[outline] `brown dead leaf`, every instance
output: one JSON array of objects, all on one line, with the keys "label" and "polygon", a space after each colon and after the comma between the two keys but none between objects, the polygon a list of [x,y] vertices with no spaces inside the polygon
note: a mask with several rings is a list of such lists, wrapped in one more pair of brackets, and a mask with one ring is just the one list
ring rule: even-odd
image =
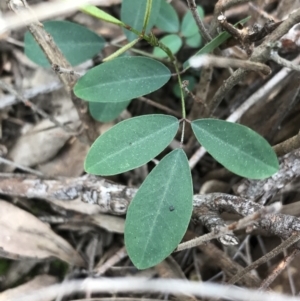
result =
[{"label": "brown dead leaf", "polygon": [[82,143],[78,140],[75,140],[65,145],[53,160],[38,166],[37,170],[41,171],[45,176],[52,177],[62,176],[67,177],[76,177],[80,176],[83,172],[84,161],[89,148],[89,146]]},{"label": "brown dead leaf", "polygon": [[66,229],[70,226],[68,225],[73,225],[81,227],[82,224],[91,224],[103,229],[107,230],[109,232],[115,233],[119,233],[124,234],[125,222],[124,218],[109,215],[101,214],[97,214],[95,215],[85,216],[81,216],[75,217],[69,220],[69,222],[60,226],[60,229]]},{"label": "brown dead leaf", "polygon": [[102,214],[98,214],[90,217],[90,219],[93,224],[105,229],[110,232],[119,233],[124,233],[125,226],[125,222],[124,218],[119,217],[115,216],[106,215]]},{"label": "brown dead leaf", "polygon": [[[0,301],[6,301],[10,300],[15,297],[22,295],[26,295],[26,294],[36,290],[41,289],[54,284],[58,282],[58,279],[55,277],[47,275],[39,275],[30,281],[26,283],[12,289],[7,290],[0,294]],[[52,299],[53,298],[42,297],[41,295],[40,301],[51,301]]]},{"label": "brown dead leaf", "polygon": [[31,214],[5,201],[0,200],[0,230],[0,255],[4,257],[15,259],[28,258],[33,258],[40,259],[52,257],[56,257],[73,265],[80,266],[85,266],[84,261],[69,243],[53,232],[50,227],[42,222]]},{"label": "brown dead leaf", "polygon": [[[68,133],[61,128],[57,127],[49,120],[43,120],[22,136],[19,139],[12,149],[9,152],[8,157],[13,161],[24,166],[32,166],[46,162],[50,159],[54,157],[57,153],[63,146],[70,137],[70,133]],[[75,109],[73,114],[67,115],[57,117],[57,120],[62,123],[70,121],[78,120],[78,115],[77,117]],[[73,124],[73,130],[79,125]],[[5,170],[8,171],[13,171],[11,170]]]}]

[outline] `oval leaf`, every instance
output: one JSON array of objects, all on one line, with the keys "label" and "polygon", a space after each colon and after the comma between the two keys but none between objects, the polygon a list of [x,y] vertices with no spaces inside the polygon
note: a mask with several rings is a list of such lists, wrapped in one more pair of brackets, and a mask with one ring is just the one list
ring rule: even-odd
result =
[{"label": "oval leaf", "polygon": [[[121,20],[125,23],[130,26],[134,29],[140,32],[142,31],[146,10],[147,0],[123,0],[121,10]],[[152,7],[150,17],[146,29],[146,33],[148,33],[155,23],[158,16],[162,0],[153,0],[152,3]],[[124,28],[124,32],[128,40],[131,41],[137,38],[137,35],[125,29]]]},{"label": "oval leaf", "polygon": [[186,38],[186,44],[191,47],[194,48],[196,48],[200,46],[202,42],[202,36],[198,33],[196,33],[196,34],[190,37]]},{"label": "oval leaf", "polygon": [[148,162],[160,153],[172,140],[178,131],[179,123],[177,118],[171,116],[155,114],[157,115],[148,115],[132,118],[119,123],[99,137],[92,145],[85,160],[85,169],[87,173],[104,176],[118,174],[138,167]]},{"label": "oval leaf", "polygon": [[82,7],[81,10],[83,12],[97,18],[105,21],[111,23],[121,26],[125,26],[125,24],[119,20],[102,10],[92,5],[87,5],[89,6]]},{"label": "oval leaf", "polygon": [[[178,52],[182,45],[182,41],[180,37],[178,35],[172,34],[166,36],[159,40],[161,42],[169,48],[173,54],[176,54]],[[153,53],[156,57],[163,58],[168,56],[163,50],[157,47],[155,47]]]},{"label": "oval leaf", "polygon": [[89,110],[92,117],[96,120],[103,122],[108,122],[115,119],[115,118],[119,116],[122,111],[128,106],[131,101],[130,99],[129,101],[114,103],[98,103],[90,102],[89,105]]},{"label": "oval leaf", "polygon": [[253,179],[262,179],[270,176],[277,172],[279,168],[278,160],[275,153],[267,141],[258,134],[249,128],[242,125],[215,119],[201,119],[192,122],[192,127],[197,139],[203,146],[215,159],[229,170],[241,176]]},{"label": "oval leaf", "polygon": [[[195,35],[198,31],[198,27],[196,23],[190,10],[188,10],[188,11],[185,15],[182,21],[181,30],[182,35],[185,37],[189,37]],[[202,8],[203,7],[197,6],[197,10],[201,19],[205,18],[204,17],[204,12]]]},{"label": "oval leaf", "polygon": [[193,194],[191,174],[187,158],[182,149],[176,149],[162,159],[158,165],[154,168],[143,183],[132,201],[128,209],[125,225],[125,243],[128,254],[134,265],[139,269],[145,269],[154,266],[159,263],[172,253],[182,239],[187,229],[192,213],[192,200]]},{"label": "oval leaf", "polygon": [[[49,21],[43,23],[45,29],[53,38],[55,42],[66,58],[72,66],[78,65],[91,58],[101,51],[105,44],[105,40],[104,39],[88,29],[78,24],[66,21]],[[25,46],[25,54],[35,63],[43,67],[49,67],[50,65],[45,55],[30,33],[26,32],[24,40]]]},{"label": "oval leaf", "polygon": [[173,33],[177,33],[179,30],[180,24],[178,16],[176,11],[171,4],[167,3],[166,1],[162,1],[158,17],[155,24],[160,29],[166,32]]},{"label": "oval leaf", "polygon": [[91,102],[120,102],[129,100],[152,92],[160,88],[169,80],[171,75],[170,70],[161,63],[152,59],[144,57],[120,57],[110,61],[106,62],[90,70],[82,77],[78,81],[74,88],[74,92],[78,97]]},{"label": "oval leaf", "polygon": [[82,258],[72,246],[68,242],[51,230],[49,226],[41,221],[33,215],[5,201],[0,200],[0,214],[1,218],[0,223],[0,256],[4,256],[8,258],[17,259],[27,258],[42,259],[52,257],[56,257],[71,264],[83,267],[85,264]]}]

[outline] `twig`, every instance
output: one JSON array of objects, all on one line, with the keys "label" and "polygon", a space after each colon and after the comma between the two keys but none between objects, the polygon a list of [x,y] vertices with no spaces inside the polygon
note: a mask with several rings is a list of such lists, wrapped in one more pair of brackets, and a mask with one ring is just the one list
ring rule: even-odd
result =
[{"label": "twig", "polygon": [[254,4],[250,2],[251,3],[248,3],[249,8],[256,12],[261,16],[267,20],[274,20],[275,22],[279,22],[280,20],[275,17],[274,16],[269,14]]},{"label": "twig", "polygon": [[[208,243],[197,247],[201,250],[201,251],[205,253],[213,262],[217,267],[221,268],[224,273],[229,277],[233,277],[236,273],[240,272],[244,269],[241,265],[236,262],[231,258],[224,252],[216,247],[213,243]],[[261,282],[259,278],[254,276],[255,275],[247,274],[241,282],[240,280],[240,284],[247,287],[251,288],[252,287],[259,287],[260,282]]]},{"label": "twig", "polygon": [[[47,84],[43,84],[32,88],[26,89],[21,92],[23,92],[22,96],[26,99],[30,99],[35,97],[40,94],[53,92],[61,88],[62,86],[61,82],[57,81],[55,81]],[[21,101],[22,101],[13,94],[9,94],[7,95],[3,95],[0,99],[0,109],[3,109],[7,107],[15,104]]]},{"label": "twig", "polygon": [[293,96],[294,97],[288,97],[288,98],[282,105],[279,109],[277,116],[272,125],[272,127],[266,137],[267,140],[272,141],[275,135],[279,129],[281,125],[284,120],[300,101],[300,86],[299,86]]},{"label": "twig", "polygon": [[279,274],[281,274],[286,267],[295,259],[295,257],[299,255],[300,251],[299,249],[294,249],[290,255],[286,256],[283,260],[279,262],[275,268],[270,274],[262,283],[260,287],[260,290],[264,290],[269,287],[272,282],[277,278]]},{"label": "twig", "polygon": [[300,72],[300,66],[295,64],[294,63],[287,60],[279,56],[277,52],[273,50],[274,51],[271,51],[270,59],[271,59],[278,64],[284,67],[289,68],[296,71]]},{"label": "twig", "polygon": [[[82,201],[91,204],[99,204],[99,212],[121,215],[126,213],[129,204],[136,193],[137,189],[127,187],[122,185],[114,184],[102,178],[87,175],[77,178],[64,178],[57,180],[45,180],[38,178],[34,178],[27,176],[7,174],[0,174],[0,192],[2,195],[40,199],[46,200],[58,206],[63,206],[63,202],[70,201]],[[193,217],[199,220],[213,232],[218,232],[219,228],[224,226],[224,222],[218,215],[223,212],[236,213],[242,216],[252,215],[255,211],[259,211],[263,206],[245,198],[221,193],[213,193],[204,195],[194,195],[193,200]],[[300,231],[300,218],[283,214],[270,214],[257,222],[258,226],[268,233],[285,238],[289,237],[294,231]],[[270,183],[276,189],[281,182],[285,170],[281,170],[277,180],[280,182]],[[269,183],[262,181],[260,181],[265,190]],[[290,173],[294,166],[288,168],[284,163],[284,168]],[[294,155],[289,157],[292,162],[297,160]],[[220,219],[216,224],[216,217]],[[202,208],[208,208],[203,212]],[[201,213],[207,214],[207,218]],[[209,215],[212,211],[215,215]],[[299,163],[300,165],[300,158],[298,158]],[[295,177],[291,176],[290,180]],[[285,174],[285,182],[287,177]],[[236,238],[232,237],[228,240]]]},{"label": "twig", "polygon": [[10,86],[4,82],[0,80],[0,88],[7,91],[13,95],[19,100],[24,103],[24,105],[32,109],[32,110],[40,115],[45,118],[50,120],[52,122],[58,127],[62,128],[65,131],[72,134],[72,135],[76,135],[76,133],[74,133],[74,131],[67,126],[61,123],[54,117],[48,114],[44,111],[38,108],[35,104],[30,101],[26,99],[20,94],[16,91]]},{"label": "twig", "polygon": [[216,4],[214,9],[214,13],[212,21],[211,20],[210,31],[209,29],[211,36],[213,36],[214,37],[217,33],[218,22],[218,18],[221,13],[230,8],[233,6],[245,3],[250,1],[252,0],[219,0]]},{"label": "twig", "polygon": [[[252,214],[243,218],[238,221],[231,224],[222,228],[218,229],[218,233],[210,233],[203,235],[202,236],[186,242],[179,244],[175,251],[176,252],[180,251],[204,244],[204,243],[213,239],[240,229],[246,228],[247,227],[254,222],[269,214],[276,213],[280,210],[281,206],[281,204],[279,203],[275,203],[267,207],[264,207]],[[235,244],[237,243],[232,243]]]},{"label": "twig", "polygon": [[264,256],[257,260],[247,267],[241,272],[238,273],[232,278],[228,281],[228,284],[234,284],[246,274],[252,270],[263,264],[271,259],[280,253],[285,249],[297,242],[300,238],[300,233],[295,233],[292,235],[278,246]]},{"label": "twig", "polygon": [[110,268],[117,263],[123,259],[127,256],[127,253],[125,247],[123,247],[120,249],[110,258],[102,265],[100,266],[96,266],[94,270],[95,274],[94,276],[98,276],[102,275]]},{"label": "twig", "polygon": [[246,60],[242,60],[229,58],[218,57],[213,55],[203,54],[205,55],[196,56],[192,57],[189,61],[191,67],[198,68],[205,66],[206,67],[211,67],[211,66],[215,67],[230,68],[230,67],[235,68],[240,68],[249,70],[257,72],[262,72],[266,75],[270,74],[271,73],[271,69],[267,65],[260,63],[250,61]]},{"label": "twig", "polygon": [[251,46],[251,42],[249,39],[248,30],[240,30],[232,25],[233,24],[228,23],[226,17],[222,14],[221,13],[218,17],[218,20],[221,25],[223,28],[225,30],[234,38],[239,41],[239,42],[243,47],[248,55],[251,55],[252,51],[250,47]]},{"label": "twig", "polygon": [[57,284],[36,290],[32,290],[25,295],[13,296],[9,301],[39,301],[43,299],[53,300],[58,294],[67,295],[82,292],[90,291],[94,293],[121,292],[133,292],[138,293],[143,292],[158,292],[166,294],[179,295],[186,294],[210,298],[223,298],[244,301],[299,301],[300,298],[271,292],[267,293],[255,290],[243,289],[237,287],[206,282],[196,282],[183,280],[167,279],[152,279],[125,277],[127,278],[109,278],[95,279],[87,278],[83,280],[73,280],[63,284]]},{"label": "twig", "polygon": [[197,10],[197,6],[195,2],[195,0],[187,0],[187,3],[190,10],[196,23],[200,33],[206,42],[210,42],[212,39],[212,38],[206,29],[199,15]]},{"label": "twig", "polygon": [[14,166],[12,167],[17,168],[26,172],[28,172],[37,176],[43,177],[44,176],[43,173],[42,173],[38,171],[22,165],[9,160],[4,158],[0,157],[0,163],[7,164],[5,165]]},{"label": "twig", "polygon": [[300,148],[300,131],[298,134],[278,144],[272,147],[278,156],[282,156],[286,154],[295,150],[296,149]]},{"label": "twig", "polygon": [[178,112],[167,107],[148,98],[144,97],[139,97],[138,99],[150,105],[159,109],[175,116],[180,117],[182,116],[180,112],[179,114]]}]

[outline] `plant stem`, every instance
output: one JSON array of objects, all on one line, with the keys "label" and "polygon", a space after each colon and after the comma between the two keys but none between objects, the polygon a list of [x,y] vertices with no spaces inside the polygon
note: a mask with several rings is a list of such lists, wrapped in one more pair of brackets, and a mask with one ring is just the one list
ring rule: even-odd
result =
[{"label": "plant stem", "polygon": [[146,28],[148,24],[150,17],[152,6],[152,0],[147,0],[146,10],[144,18],[144,22],[142,32],[144,33],[146,30]]}]

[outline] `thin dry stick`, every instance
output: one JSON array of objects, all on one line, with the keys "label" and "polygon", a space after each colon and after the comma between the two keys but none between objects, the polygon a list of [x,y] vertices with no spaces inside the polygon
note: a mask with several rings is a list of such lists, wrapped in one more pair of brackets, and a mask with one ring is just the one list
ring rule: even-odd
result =
[{"label": "thin dry stick", "polygon": [[283,111],[284,112],[280,112],[280,113],[276,120],[272,125],[272,127],[268,134],[266,138],[271,141],[279,129],[282,123],[289,114],[295,107],[300,101],[300,86],[299,86],[296,91],[292,98],[290,98],[287,100],[287,104],[284,106]]},{"label": "thin dry stick", "polygon": [[268,261],[280,253],[285,249],[286,249],[295,243],[300,239],[300,233],[296,232],[278,246],[264,256],[257,260],[247,267],[241,272],[238,273],[232,278],[228,281],[228,284],[233,284],[240,280],[247,273]]},{"label": "thin dry stick", "polygon": [[250,9],[251,9],[256,12],[261,16],[267,20],[273,20],[275,22],[279,22],[280,20],[272,15],[268,14],[268,13],[261,9],[257,6],[252,3],[248,3]]},{"label": "thin dry stick", "polygon": [[236,222],[233,223],[227,226],[220,228],[217,233],[212,232],[204,235],[202,236],[186,242],[179,244],[175,251],[176,252],[198,246],[212,239],[220,237],[225,234],[230,233],[233,231],[245,228],[249,226],[249,225],[265,216],[265,215],[273,213],[279,212],[281,208],[281,203],[278,202],[263,208],[257,211],[251,215],[245,217]]},{"label": "thin dry stick", "polygon": [[[73,79],[69,74],[58,74],[59,77],[65,87],[65,88],[71,97],[73,103],[84,126],[82,133],[79,137],[84,143],[90,144],[97,138],[98,134],[96,129],[95,122],[89,114],[88,111],[87,104],[77,97],[75,95],[72,89],[77,79]],[[71,66],[55,43],[52,37],[45,30],[43,26],[36,20],[36,21],[28,25],[28,29],[45,54],[51,65],[57,65],[63,68],[72,69]],[[20,9],[14,11],[18,14],[21,19],[23,15],[23,11],[29,12],[25,4],[20,15]]]},{"label": "thin dry stick", "polygon": [[62,128],[65,131],[72,134],[73,135],[77,134],[75,133],[74,133],[72,129],[71,129],[67,126],[61,123],[54,117],[48,114],[44,111],[38,108],[35,104],[30,101],[26,99],[20,94],[11,87],[11,86],[0,80],[0,87],[13,95],[20,101],[24,103],[24,105],[32,109],[32,110],[40,115],[45,118],[50,120],[52,122],[58,127]]},{"label": "thin dry stick", "polygon": [[295,64],[294,63],[283,58],[279,56],[277,52],[275,51],[271,51],[271,54],[270,59],[271,59],[278,64],[284,67],[286,67],[296,71],[300,72],[300,66]]},{"label": "thin dry stick", "polygon": [[294,249],[291,254],[287,256],[281,261],[278,264],[268,277],[263,281],[260,287],[260,290],[264,290],[268,288],[270,285],[284,270],[295,258],[298,254],[299,256],[300,250],[298,249]]},{"label": "thin dry stick", "polygon": [[139,97],[138,99],[154,107],[159,108],[159,109],[164,111],[168,113],[181,118],[182,114],[169,108],[148,98],[144,97]]},{"label": "thin dry stick", "polygon": [[[49,93],[57,90],[61,88],[62,86],[61,82],[57,81],[53,81],[46,84],[39,85],[32,88],[22,90],[22,94],[23,98],[28,99],[33,98],[38,95],[41,94]],[[0,99],[0,109],[3,109],[9,106],[11,106],[22,101],[13,94],[6,94],[8,95],[3,95]]]},{"label": "thin dry stick", "polygon": [[249,70],[257,72],[261,72],[267,75],[271,73],[271,69],[267,65],[260,63],[250,61],[246,60],[242,60],[229,58],[218,57],[213,55],[203,54],[205,55],[196,56],[192,57],[189,61],[190,65],[195,68],[205,67],[209,67],[214,66],[212,67],[231,68],[240,68]]},{"label": "thin dry stick", "polygon": [[298,134],[290,138],[285,141],[278,144],[272,147],[278,156],[282,156],[296,149],[300,148],[300,131]]},{"label": "thin dry stick", "polygon": [[123,247],[119,250],[101,266],[96,266],[95,270],[94,268],[95,276],[99,276],[104,274],[107,270],[117,263],[123,259],[127,256],[127,253],[125,247]]},{"label": "thin dry stick", "polygon": [[42,177],[44,176],[44,174],[38,171],[22,165],[9,160],[4,158],[0,157],[0,163],[7,164],[5,165],[14,166],[12,167],[17,168],[26,172],[28,172],[35,175]]},{"label": "thin dry stick", "polygon": [[[229,278],[233,276],[238,272],[243,270],[244,268],[238,263],[234,261],[234,258],[229,257],[226,253],[211,243],[208,243],[197,247],[213,261],[213,264],[220,268],[223,271],[219,273],[225,273]],[[261,282],[258,277],[257,277],[253,275],[249,274],[239,283],[242,285],[250,288],[253,287],[259,287],[260,282]],[[212,281],[211,279],[208,281]]]},{"label": "thin dry stick", "polygon": [[221,13],[230,8],[233,6],[245,3],[250,1],[252,0],[219,0],[216,4],[214,9],[214,13],[212,21],[210,27],[210,35],[214,37],[217,33],[217,28],[219,23],[218,21],[218,17]]},{"label": "thin dry stick", "polygon": [[210,42],[212,39],[212,38],[206,29],[199,15],[197,10],[197,6],[195,2],[195,0],[187,0],[187,3],[190,10],[197,25],[200,33],[205,40],[206,42]]}]

